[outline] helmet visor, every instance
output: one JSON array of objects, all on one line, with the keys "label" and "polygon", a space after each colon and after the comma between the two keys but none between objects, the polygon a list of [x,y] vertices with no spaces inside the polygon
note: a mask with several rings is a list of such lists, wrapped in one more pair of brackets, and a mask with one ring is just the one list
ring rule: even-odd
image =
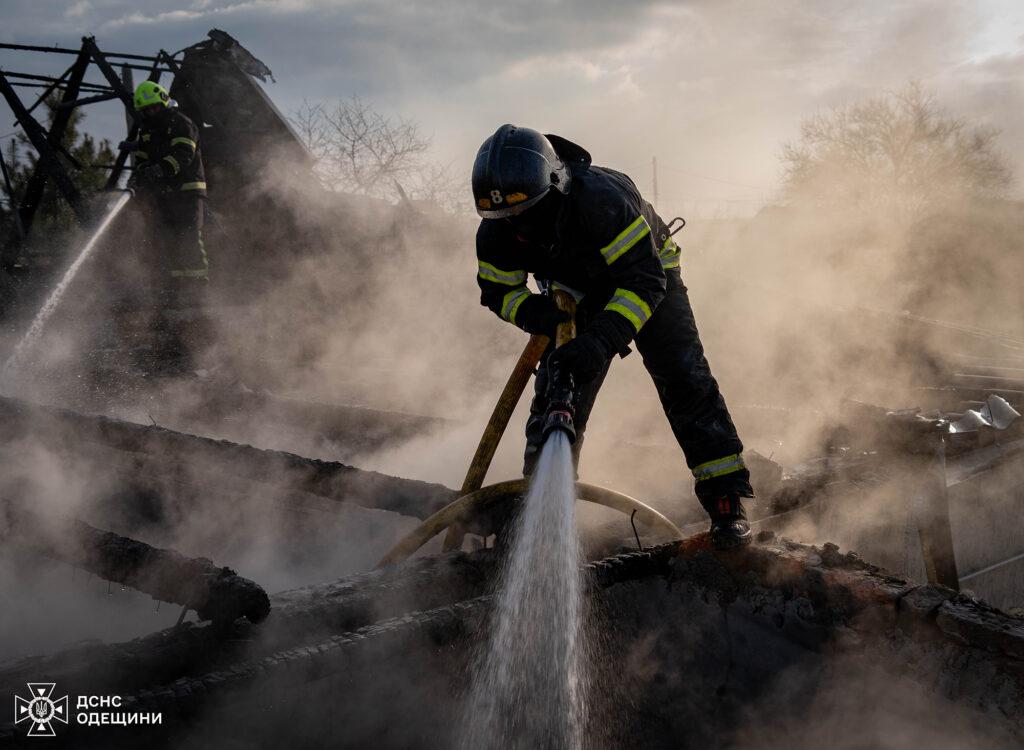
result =
[{"label": "helmet visor", "polygon": [[507,222],[512,225],[517,233],[525,237],[535,240],[544,240],[549,238],[553,235],[562,204],[562,195],[556,189],[550,189],[547,194],[541,196],[542,200],[530,210],[506,217]]},{"label": "helmet visor", "polygon": [[[497,191],[493,191],[491,199],[482,199],[487,201],[489,207],[483,208],[481,199],[477,201],[477,212],[482,218],[489,219],[505,218],[519,215],[542,200],[547,195],[546,191],[534,197],[515,203],[510,203]],[[492,198],[496,194],[501,199],[500,203]]]}]

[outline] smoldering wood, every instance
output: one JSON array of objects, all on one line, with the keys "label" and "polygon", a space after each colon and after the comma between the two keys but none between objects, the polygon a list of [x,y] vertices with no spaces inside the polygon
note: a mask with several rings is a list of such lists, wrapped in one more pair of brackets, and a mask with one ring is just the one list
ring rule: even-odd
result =
[{"label": "smoldering wood", "polygon": [[67,686],[94,689],[134,691],[150,689],[186,675],[213,671],[244,658],[253,658],[360,628],[383,619],[401,616],[407,612],[439,608],[488,593],[496,560],[489,554],[456,552],[439,556],[413,559],[394,566],[276,593],[270,596],[270,616],[257,627],[241,619],[227,629],[187,622],[128,642],[111,644],[89,643],[38,656],[25,657],[0,665],[0,685],[16,685],[41,675]]},{"label": "smoldering wood", "polygon": [[[589,595],[615,624],[614,649],[605,655],[613,663],[629,659],[651,631],[652,617],[672,636],[658,639],[657,670],[667,671],[675,661],[689,665],[689,686],[715,684],[729,649],[739,683],[771,690],[772,676],[789,664],[789,682],[809,680],[810,693],[788,689],[786,710],[799,713],[819,688],[816,668],[795,665],[848,660],[862,666],[872,662],[965,710],[972,711],[1020,740],[1024,706],[1024,621],[940,586],[912,584],[835,547],[800,545],[762,533],[757,546],[728,553],[714,552],[703,534],[679,543],[598,561],[585,566]],[[470,664],[474,645],[487,634],[494,603],[475,581],[455,586],[453,601],[435,606],[423,599],[383,610],[366,623],[348,630],[340,620],[328,631],[281,627],[278,640],[259,641],[259,634],[288,608],[277,606],[264,626],[237,633],[221,661],[192,662],[164,672],[162,681],[125,691],[125,710],[164,712],[164,727],[150,738],[157,746],[172,745],[185,733],[194,740],[230,722],[235,740],[304,736],[297,723],[317,732],[315,717],[282,725],[273,719],[281,709],[297,720],[311,703],[306,684],[331,692],[342,687],[388,698],[359,722],[353,711],[361,711],[356,695],[333,704],[344,716],[345,731],[335,736],[340,745],[355,747],[370,736],[395,738],[383,728],[409,716],[430,695],[431,711],[449,720],[458,714],[457,694],[444,688]],[[640,745],[657,740],[663,712],[693,711],[712,724],[747,701],[732,691],[694,692],[695,706],[684,701],[677,682],[631,693],[639,714],[627,720]],[[385,579],[401,586],[404,575],[417,580],[428,567],[440,572],[438,558],[347,581],[349,594],[362,590],[375,599]],[[90,663],[103,671],[114,647],[97,647],[90,656],[83,648],[76,653],[83,674]],[[419,737],[445,747],[452,721],[435,721]],[[726,642],[671,625],[697,620],[725,635]],[[29,666],[3,671],[0,685],[16,688]],[[455,567],[441,573],[456,583],[481,571]],[[113,745],[137,743],[142,733],[109,733]],[[69,677],[52,658],[47,670],[38,662],[34,674]],[[160,639],[152,635],[135,649],[160,650]],[[0,726],[0,744],[14,740],[13,727]],[[719,711],[702,711],[701,694]],[[256,648],[236,647],[243,638],[257,641]],[[693,637],[705,638],[703,647],[694,650]],[[296,591],[294,602],[313,593]]]},{"label": "smoldering wood", "polygon": [[[152,471],[153,484],[163,477],[190,479],[208,477],[211,491],[218,483],[217,476],[226,474],[243,483],[260,483],[266,495],[270,489],[285,494],[294,491],[424,519],[456,498],[455,491],[434,483],[397,478],[371,471],[366,471],[338,462],[306,458],[287,452],[259,449],[247,445],[182,433],[154,425],[141,425],[104,416],[80,414],[69,410],[38,405],[0,396],[0,445],[30,439],[63,452],[86,452],[94,442],[122,452],[125,460]],[[140,474],[143,482],[148,475]]]},{"label": "smoldering wood", "polygon": [[196,612],[200,620],[209,620],[221,626],[243,616],[253,623],[263,622],[270,610],[269,599],[261,587],[227,567],[219,567],[207,558],[189,558],[174,550],[157,548],[140,541],[97,528],[73,518],[47,518],[13,503],[6,503],[4,523],[0,530],[5,547],[15,547],[78,567],[106,580],[149,594],[154,600],[176,603]]}]

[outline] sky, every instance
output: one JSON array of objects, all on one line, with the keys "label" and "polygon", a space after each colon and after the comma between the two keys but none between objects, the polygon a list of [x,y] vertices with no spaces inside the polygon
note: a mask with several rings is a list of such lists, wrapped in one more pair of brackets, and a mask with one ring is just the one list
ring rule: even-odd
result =
[{"label": "sky", "polygon": [[[706,216],[752,214],[779,192],[781,144],[796,137],[801,119],[823,109],[920,80],[955,114],[1001,129],[1000,146],[1020,175],[1024,175],[1024,4],[1007,0],[849,2],[845,0],[693,0],[689,2],[586,0],[522,0],[516,3],[483,3],[460,0],[161,0],[5,0],[1,41],[76,46],[83,34],[95,34],[101,49],[149,54],[162,47],[172,52],[203,39],[211,27],[228,31],[273,70],[276,80],[265,88],[283,112],[293,111],[304,102],[328,101],[357,94],[383,113],[415,119],[433,140],[433,158],[467,174],[477,147],[499,124],[510,122],[560,134],[587,147],[598,163],[628,171],[649,198],[653,197],[652,158],[657,157],[658,207],[663,213]],[[63,62],[50,55],[0,52],[0,68],[52,73]],[[89,127],[119,139],[124,119],[115,104],[90,107]],[[9,112],[0,107],[0,136],[14,130]]]}]

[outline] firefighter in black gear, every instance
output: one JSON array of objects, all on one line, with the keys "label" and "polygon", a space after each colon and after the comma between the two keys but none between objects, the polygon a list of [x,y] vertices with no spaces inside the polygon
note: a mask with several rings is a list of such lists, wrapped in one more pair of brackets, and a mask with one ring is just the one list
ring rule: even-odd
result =
[{"label": "firefighter in black gear", "polygon": [[161,85],[146,80],[135,89],[134,104],[139,122],[140,139],[131,145],[137,165],[129,186],[153,199],[162,224],[166,231],[168,256],[163,260],[164,269],[171,278],[207,280],[209,265],[202,238],[206,185],[197,128],[187,116],[171,106],[168,93]]},{"label": "firefighter in black gear", "polygon": [[533,334],[553,336],[556,325],[566,318],[547,294],[533,294],[525,283],[532,272],[543,290],[562,289],[577,298],[577,338],[557,349],[549,348],[540,362],[526,433],[525,474],[531,474],[542,444],[549,371],[563,368],[572,373],[577,384],[574,457],[578,457],[587,420],[614,354],[626,356],[635,343],[654,382],[671,427],[695,478],[695,493],[712,520],[711,537],[717,547],[726,548],[749,543],[751,536],[741,498],[753,496],[741,442],[705,357],[680,271],[680,250],[665,224],[626,174],[593,165],[587,151],[563,138],[505,124],[483,143],[475,159],[472,178],[475,206],[482,219],[477,234],[478,278],[482,303],[503,319]]},{"label": "firefighter in black gear", "polygon": [[[146,81],[138,86],[133,97],[139,131],[139,141],[123,144],[135,154],[136,166],[128,185],[150,208],[157,225],[149,233],[157,252],[152,264],[161,307],[200,308],[209,276],[209,263],[203,240],[206,187],[198,130],[192,120],[175,108],[166,90],[157,83]],[[163,316],[158,333],[164,340],[160,347],[165,353],[186,355],[201,347],[207,325],[200,314],[194,320],[172,324]]]}]

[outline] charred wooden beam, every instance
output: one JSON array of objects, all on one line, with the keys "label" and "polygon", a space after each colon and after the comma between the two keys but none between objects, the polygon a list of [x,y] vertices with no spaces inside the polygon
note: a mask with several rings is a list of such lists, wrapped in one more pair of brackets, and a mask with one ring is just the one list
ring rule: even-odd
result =
[{"label": "charred wooden beam", "polygon": [[[710,730],[728,738],[731,711],[756,707],[746,696],[777,692],[779,677],[787,681],[786,701],[767,708],[804,717],[822,686],[820,662],[855,666],[844,690],[858,684],[860,670],[872,664],[900,676],[902,691],[911,685],[970,710],[1020,739],[1024,710],[1024,630],[1022,621],[938,586],[914,586],[829,545],[817,548],[762,535],[757,546],[728,553],[715,553],[704,534],[679,544],[612,558],[589,565],[590,589],[612,627],[606,665],[618,679],[637,680],[629,661],[644,653],[643,682],[630,686],[632,731],[645,732],[663,722],[662,712],[687,712],[706,721],[724,721]],[[494,599],[485,594],[451,604],[380,619],[365,626],[256,653],[125,695],[125,710],[162,712],[165,725],[154,741],[171,745],[185,732],[192,739],[220,732],[229,721],[239,742],[295,734],[297,724],[321,732],[314,695],[336,711],[366,711],[351,695],[374,694],[372,728],[338,718],[345,731],[334,736],[340,746],[357,747],[373,735],[389,748],[403,743],[381,729],[418,707],[455,715],[459,706],[448,681],[463,679],[475,644],[488,630]],[[448,747],[452,738],[426,734],[419,743]],[[111,741],[137,745],[139,735],[110,734]],[[14,738],[13,726],[0,727],[0,743]],[[635,740],[634,746],[662,746],[670,743]],[[434,689],[408,688],[417,680],[432,684]],[[449,722],[433,723],[431,731],[444,731]],[[808,690],[790,689],[802,680]],[[316,691],[301,689],[314,682]]]},{"label": "charred wooden beam", "polygon": [[[17,685],[42,676],[72,688],[134,692],[152,689],[190,674],[201,674],[222,669],[243,659],[261,658],[409,613],[446,607],[488,594],[498,560],[492,552],[459,553],[409,560],[395,566],[271,595],[271,616],[256,629],[239,620],[230,630],[189,623],[122,644],[77,646],[50,655],[27,657],[0,668],[0,687]],[[651,575],[667,574],[676,549],[675,544],[601,560],[585,568],[590,587],[602,588]]]},{"label": "charred wooden beam", "polygon": [[[14,85],[21,85],[16,82],[22,81],[42,84],[39,86],[44,88],[44,94],[55,89],[60,90],[66,89],[69,85],[66,80],[66,74],[61,77],[56,77],[36,74],[17,72],[5,70],[4,75],[13,80]],[[79,86],[82,91],[101,93],[111,91],[108,86],[83,81]]]},{"label": "charred wooden beam", "polygon": [[110,92],[95,95],[91,97],[79,98],[61,103],[57,105],[57,110],[73,109],[90,104],[108,101],[119,97],[116,93]]},{"label": "charred wooden beam", "polygon": [[326,638],[336,633],[352,631],[378,621],[410,612],[443,607],[487,593],[494,569],[493,554],[458,552],[436,557],[414,559],[395,566],[271,595],[271,615],[257,628],[239,619],[228,629],[189,622],[124,643],[79,645],[50,654],[26,657],[0,665],[0,689],[38,679],[40,675],[74,689],[137,692],[193,674],[201,674],[219,669],[245,658],[253,658]]},{"label": "charred wooden beam", "polygon": [[163,468],[163,474],[178,476],[201,476],[215,465],[217,474],[227,474],[246,482],[253,482],[284,492],[295,490],[335,500],[420,518],[425,518],[456,498],[455,491],[437,484],[393,477],[336,462],[305,458],[291,453],[256,448],[246,445],[181,433],[154,425],[143,425],[0,397],[0,442],[7,442],[31,435],[43,443],[73,450],[76,441],[99,443],[130,454],[150,457]]},{"label": "charred wooden beam", "polygon": [[[0,49],[6,49],[22,51],[33,51],[46,53],[69,54],[79,54],[80,50],[56,46],[48,46],[30,45],[10,43],[0,43]],[[127,59],[131,59],[145,61],[154,61],[159,58],[153,56],[125,53],[107,52],[106,56],[110,58]]]},{"label": "charred wooden beam", "polygon": [[[25,234],[20,215],[17,209],[17,203],[6,161],[0,148],[0,174],[3,180],[5,190],[13,219],[16,235],[16,239],[19,243],[24,240]],[[5,243],[0,250],[0,268],[6,268],[12,265],[12,258],[7,257],[8,245],[13,247],[15,243]]]},{"label": "charred wooden beam", "polygon": [[[73,64],[63,72],[59,78],[54,79],[38,97],[34,103],[26,111],[30,114],[41,104],[42,104],[51,93],[64,83],[67,78],[74,70],[75,64]],[[9,71],[7,75],[11,75]]]},{"label": "charred wooden beam", "polygon": [[[83,86],[83,81],[88,62],[84,53],[80,53],[77,59],[59,79],[53,79],[48,90],[41,95],[32,108],[22,111],[16,110],[14,104],[10,103],[24,132],[39,154],[40,160],[32,174],[22,196],[18,211],[23,236],[28,235],[48,180],[54,183],[69,203],[80,221],[84,220],[81,198],[53,151],[60,151],[77,168],[82,168],[61,144],[71,117],[71,111],[57,111],[48,131],[43,135],[42,127],[31,117],[31,112],[57,85],[63,85],[62,104],[76,99]],[[19,76],[27,79],[33,76]]]},{"label": "charred wooden beam", "polygon": [[188,558],[174,550],[157,548],[140,541],[95,528],[76,519],[49,519],[19,507],[9,505],[3,531],[6,544],[76,566],[107,580],[150,594],[156,600],[176,603],[196,612],[201,620],[211,620],[216,623],[229,623],[242,616],[254,623],[264,620],[270,610],[269,600],[262,588],[229,568],[216,566],[206,558]]},{"label": "charred wooden beam", "polygon": [[960,585],[952,533],[946,475],[945,449],[943,441],[939,439],[933,443],[933,456],[918,457],[915,474],[919,477],[918,486],[913,496],[914,512],[928,583],[944,586],[954,591],[959,591]]},{"label": "charred wooden beam", "polygon": [[[80,192],[71,180],[57,155],[57,151],[51,144],[50,135],[26,109],[4,74],[0,73],[0,91],[3,95],[22,129],[39,155],[39,162],[22,199],[19,210],[23,227],[27,234],[30,230],[33,217],[47,179],[52,180],[72,208],[77,218],[82,222],[87,218],[86,211]],[[84,74],[84,64],[76,63],[77,68]]]},{"label": "charred wooden beam", "polygon": [[97,66],[109,85],[122,101],[129,116],[134,116],[133,93],[127,89],[121,79],[114,70],[107,58],[106,54],[102,52],[96,44],[94,37],[83,37],[82,42],[83,53],[88,55]]}]

